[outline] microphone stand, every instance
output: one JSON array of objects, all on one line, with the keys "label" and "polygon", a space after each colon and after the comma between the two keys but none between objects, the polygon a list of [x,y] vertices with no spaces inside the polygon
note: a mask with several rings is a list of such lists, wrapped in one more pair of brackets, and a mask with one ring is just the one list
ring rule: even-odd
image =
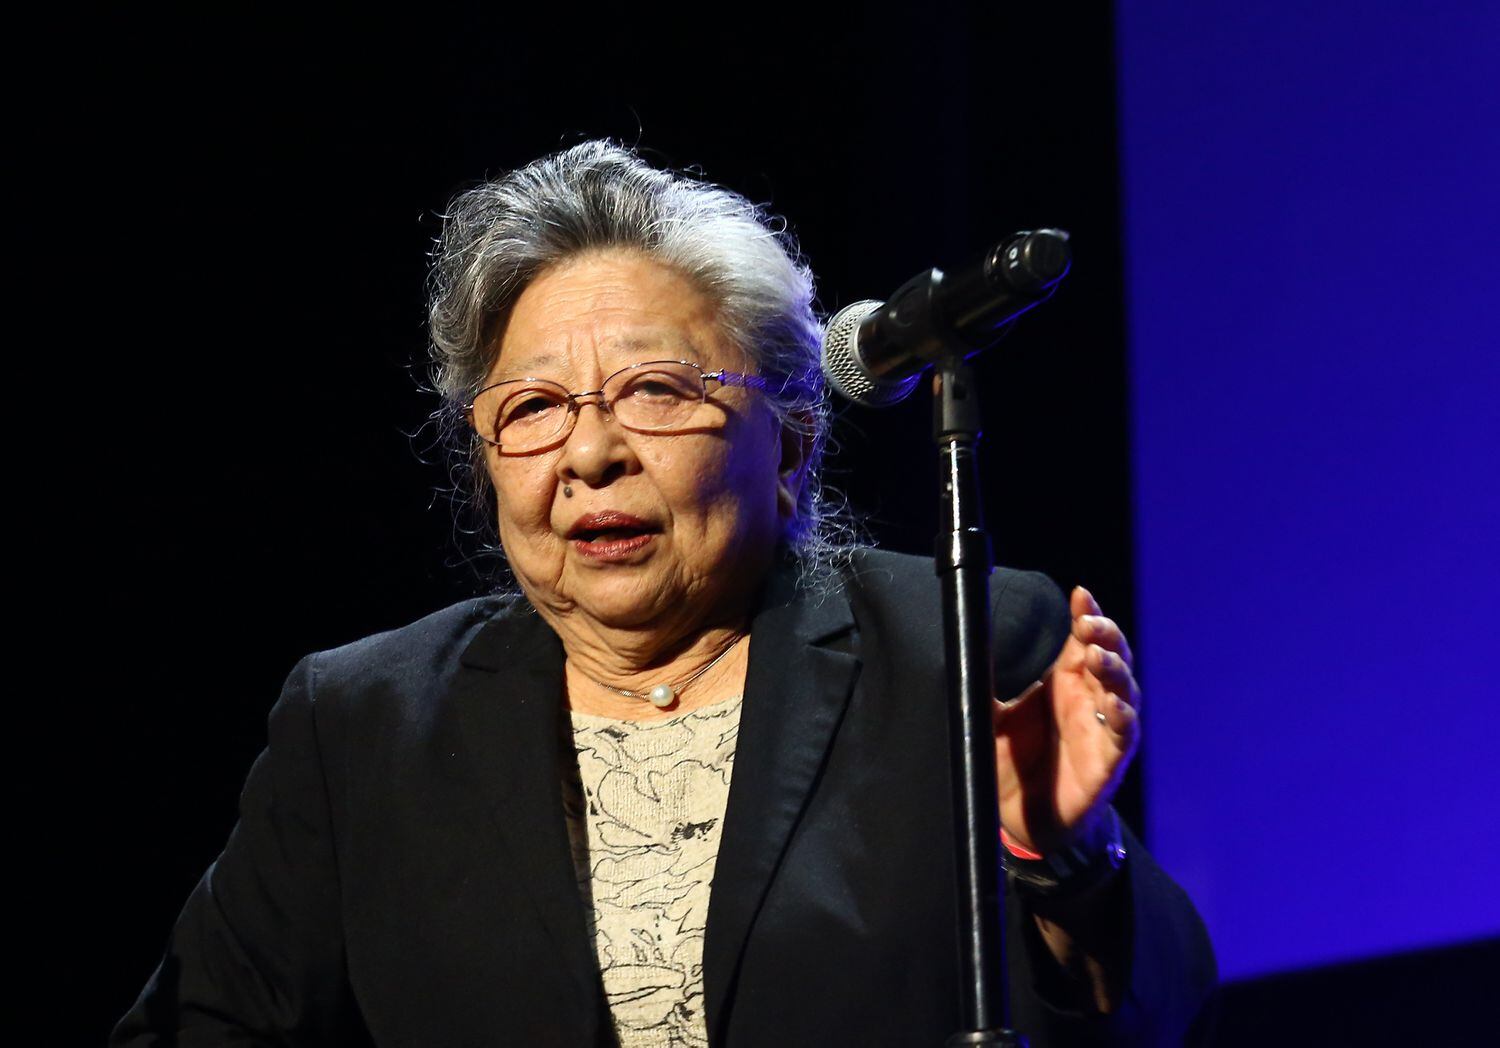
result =
[{"label": "microphone stand", "polygon": [[993,725],[993,689],[988,590],[993,558],[988,535],[983,526],[977,455],[981,426],[977,384],[960,351],[946,353],[935,367],[934,438],[938,445],[943,491],[942,522],[936,544],[935,569],[942,582],[961,914],[962,1016],[965,1027],[948,1038],[946,1046],[1026,1046],[1026,1039],[1012,1030],[1004,929],[1005,883],[1000,853],[998,793]]},{"label": "microphone stand", "polygon": [[824,349],[824,371],[833,387],[854,401],[880,407],[906,397],[925,365],[935,365],[934,439],[938,446],[944,495],[934,564],[942,586],[957,860],[961,906],[962,1029],[947,1040],[947,1046],[997,1046],[1025,1048],[1026,1040],[1008,1027],[1011,1020],[1003,920],[1005,906],[993,723],[993,685],[989,617],[990,542],[983,528],[977,454],[981,425],[977,385],[964,359],[996,343],[1018,316],[1047,300],[1070,268],[1069,235],[1060,229],[1020,232],[988,250],[981,262],[947,274],[935,267],[907,282],[884,303],[865,301],[848,306],[830,321]]}]

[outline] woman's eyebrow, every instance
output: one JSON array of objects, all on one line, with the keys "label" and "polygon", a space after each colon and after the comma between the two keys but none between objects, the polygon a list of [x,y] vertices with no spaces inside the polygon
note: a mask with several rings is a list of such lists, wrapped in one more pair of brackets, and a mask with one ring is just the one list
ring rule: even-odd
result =
[{"label": "woman's eyebrow", "polygon": [[660,335],[623,337],[618,341],[621,346],[634,351],[651,354],[668,354],[664,357],[648,356],[636,362],[644,362],[651,359],[689,359],[698,360],[701,356],[692,341],[686,338],[665,333]]},{"label": "woman's eyebrow", "polygon": [[[702,366],[703,355],[691,340],[664,334],[647,336],[628,336],[613,340],[615,345],[634,352],[648,354],[630,362],[631,364],[664,359],[685,360]],[[496,373],[488,380],[489,384],[529,377],[548,377],[537,372],[559,362],[558,354],[543,352],[525,359],[523,363]]]},{"label": "woman's eyebrow", "polygon": [[488,384],[528,377],[536,377],[537,370],[553,364],[559,359],[555,354],[543,353],[534,357],[528,358],[523,365],[504,369],[491,375],[487,381]]},{"label": "woman's eyebrow", "polygon": [[652,347],[655,351],[653,355],[641,357],[641,361],[656,360],[667,360],[687,362],[696,366],[705,371],[711,371],[716,365],[710,363],[710,355],[690,338],[675,339],[669,344],[656,345]]}]

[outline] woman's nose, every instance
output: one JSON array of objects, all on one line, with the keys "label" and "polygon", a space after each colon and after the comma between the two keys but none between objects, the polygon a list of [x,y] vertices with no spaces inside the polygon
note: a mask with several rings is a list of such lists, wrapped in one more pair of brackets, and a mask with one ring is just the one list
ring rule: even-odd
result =
[{"label": "woman's nose", "polygon": [[592,487],[602,486],[617,474],[627,472],[634,457],[621,429],[610,413],[601,396],[593,394],[576,399],[572,409],[575,415],[572,428],[564,445],[557,466],[560,477],[565,480],[577,479]]}]

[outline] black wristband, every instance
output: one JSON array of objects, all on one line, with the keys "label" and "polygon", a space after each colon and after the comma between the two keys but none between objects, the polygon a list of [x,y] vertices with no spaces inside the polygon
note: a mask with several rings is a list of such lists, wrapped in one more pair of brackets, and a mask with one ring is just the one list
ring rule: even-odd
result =
[{"label": "black wristband", "polygon": [[1123,865],[1126,857],[1118,815],[1111,805],[1107,815],[1107,836],[1102,847],[1097,839],[1076,844],[1069,848],[1034,859],[1021,858],[1007,848],[1002,847],[1006,873],[1020,895],[1037,901],[1056,902],[1084,895],[1111,878]]}]

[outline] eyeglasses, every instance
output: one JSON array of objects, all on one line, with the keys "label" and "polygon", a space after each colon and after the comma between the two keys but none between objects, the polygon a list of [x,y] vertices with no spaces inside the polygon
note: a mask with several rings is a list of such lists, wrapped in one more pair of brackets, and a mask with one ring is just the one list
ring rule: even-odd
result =
[{"label": "eyeglasses", "polygon": [[543,450],[567,439],[585,398],[598,396],[600,409],[626,429],[643,432],[665,432],[720,424],[712,411],[705,410],[710,383],[766,390],[772,385],[761,377],[721,370],[709,372],[688,361],[654,361],[635,364],[609,375],[597,391],[572,393],[556,382],[535,378],[505,380],[479,390],[465,412],[480,439],[510,455]]}]

